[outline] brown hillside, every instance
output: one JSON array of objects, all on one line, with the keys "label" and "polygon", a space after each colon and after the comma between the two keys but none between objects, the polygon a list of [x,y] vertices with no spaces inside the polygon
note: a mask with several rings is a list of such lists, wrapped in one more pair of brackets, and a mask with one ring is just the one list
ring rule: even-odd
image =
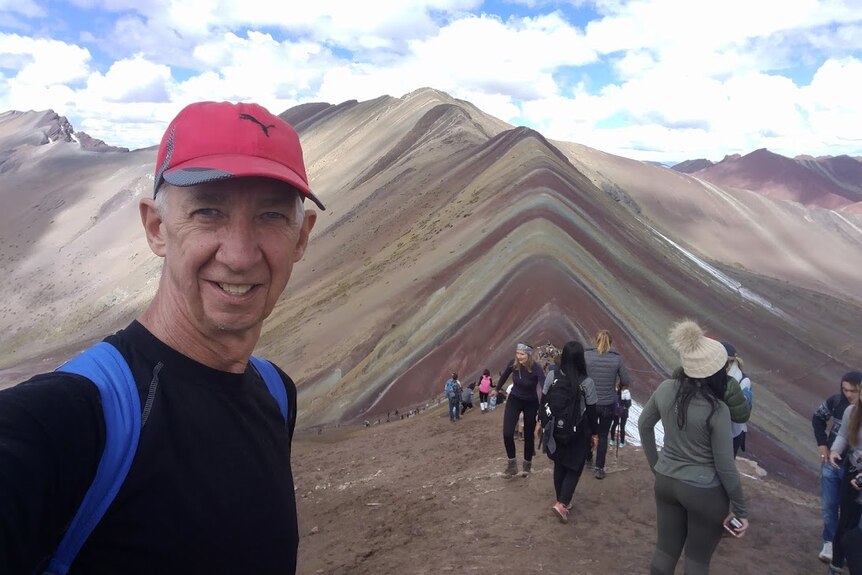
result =
[{"label": "brown hillside", "polygon": [[[501,473],[506,461],[501,439],[502,408],[485,415],[471,411],[455,424],[449,422],[442,404],[409,419],[362,428],[326,429],[321,435],[309,434],[295,440],[293,456],[301,538],[298,573],[305,575],[373,575],[392,572],[415,575],[439,573],[589,575],[647,572],[655,540],[655,511],[652,491],[653,481],[641,449],[630,445],[608,456],[608,476],[600,482],[586,469],[575,494],[573,514],[569,524],[560,524],[550,508],[554,501],[551,462],[542,454],[536,455],[532,476],[507,479]],[[755,468],[741,458],[738,463],[751,512],[749,533],[743,539],[723,538],[711,563],[715,574],[760,573],[767,575],[809,575],[826,569],[817,559],[822,525],[813,480],[801,492],[759,476]]]},{"label": "brown hillside", "polygon": [[816,206],[832,209],[839,209],[853,202],[857,194],[851,194],[839,184],[826,176],[822,170],[813,170],[803,164],[761,148],[737,159],[727,159],[719,163],[695,172],[696,176],[717,185],[752,190],[779,199],[794,201],[807,206]]}]

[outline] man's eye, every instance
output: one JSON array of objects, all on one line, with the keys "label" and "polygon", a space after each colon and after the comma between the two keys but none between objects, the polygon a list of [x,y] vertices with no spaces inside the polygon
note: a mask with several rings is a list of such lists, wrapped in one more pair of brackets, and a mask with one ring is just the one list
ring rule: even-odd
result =
[{"label": "man's eye", "polygon": [[276,212],[264,212],[262,215],[263,218],[269,220],[286,220],[288,219],[286,215],[282,213]]},{"label": "man's eye", "polygon": [[201,208],[193,211],[192,214],[193,216],[210,217],[214,217],[218,215],[218,210],[211,208]]}]

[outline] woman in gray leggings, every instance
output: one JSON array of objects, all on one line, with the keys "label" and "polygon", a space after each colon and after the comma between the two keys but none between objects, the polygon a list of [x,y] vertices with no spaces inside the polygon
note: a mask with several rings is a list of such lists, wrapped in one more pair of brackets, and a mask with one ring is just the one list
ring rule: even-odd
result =
[{"label": "woman in gray leggings", "polygon": [[[737,537],[743,536],[748,526],[746,504],[739,476],[734,462],[729,409],[723,402],[726,380],[727,353],[721,342],[705,337],[697,323],[686,320],[675,325],[670,334],[671,345],[679,352],[682,365],[673,378],[661,383],[642,410],[638,425],[644,451],[655,477],[656,522],[658,535],[650,571],[651,575],[672,575],[681,554],[685,552],[685,575],[704,575],[708,573],[710,560],[730,519],[734,516],[739,520],[738,527],[728,529]],[[659,455],[657,449],[654,428],[660,419],[664,428],[664,447]]]}]

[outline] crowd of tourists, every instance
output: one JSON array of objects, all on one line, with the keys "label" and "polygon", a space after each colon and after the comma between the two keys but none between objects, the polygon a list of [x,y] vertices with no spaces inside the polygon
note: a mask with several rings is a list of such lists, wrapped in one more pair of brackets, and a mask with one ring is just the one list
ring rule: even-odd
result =
[{"label": "crowd of tourists", "polygon": [[[712,555],[724,534],[743,537],[748,528],[748,507],[734,459],[740,451],[746,451],[747,423],[753,406],[752,380],[744,373],[744,363],[733,344],[707,337],[697,323],[684,319],[673,326],[668,338],[681,363],[669,379],[663,381],[644,404],[637,425],[644,452],[654,476],[657,539],[650,567],[650,574],[672,574],[684,552],[686,574],[708,573]],[[550,343],[535,349],[523,342],[516,345],[513,359],[506,364],[495,386],[486,368],[479,384],[481,413],[486,413],[506,398],[503,420],[503,443],[506,455],[505,477],[519,474],[516,439],[524,439],[520,474],[529,476],[538,446],[553,461],[554,513],[561,522],[568,522],[576,489],[584,469],[592,459],[596,479],[604,479],[608,447],[626,447],[626,425],[631,403],[630,374],[608,330],[600,330],[586,349],[580,341],[569,341],[559,350]],[[850,371],[841,378],[840,392],[828,398],[813,414],[812,422],[820,456],[823,542],[818,558],[829,564],[829,574],[841,573],[846,563],[852,575],[862,575],[862,371]],[[472,387],[462,388],[455,372],[446,384],[446,394],[450,399],[450,417],[454,422],[472,406]],[[655,427],[661,421],[664,433],[662,449],[657,445]]]},{"label": "crowd of tourists", "polygon": [[[652,574],[672,574],[684,551],[687,573],[707,573],[711,557],[723,533],[742,538],[748,528],[748,510],[734,459],[738,449],[745,449],[746,424],[753,402],[750,379],[742,372],[743,364],[732,344],[708,338],[696,323],[686,320],[675,325],[670,335],[671,344],[678,353],[681,365],[671,378],[662,383],[644,406],[637,425],[646,457],[655,477],[657,542],[651,563]],[[577,340],[566,342],[559,351],[549,355],[550,343],[540,351],[525,343],[516,344],[513,359],[507,363],[495,385],[486,369],[479,387],[491,395],[504,395],[503,440],[506,457],[504,476],[529,475],[538,448],[553,461],[554,501],[551,512],[562,522],[568,522],[573,506],[574,495],[583,472],[590,460],[596,480],[605,479],[608,447],[626,447],[626,427],[631,401],[631,376],[609,330],[598,330],[588,346]],[[463,413],[464,398],[455,393],[461,387],[455,372],[444,385],[453,422]],[[660,420],[664,428],[664,446],[658,451],[654,429]],[[516,439],[523,424],[523,447],[519,470]],[[486,413],[487,403],[480,401],[480,409]]]}]

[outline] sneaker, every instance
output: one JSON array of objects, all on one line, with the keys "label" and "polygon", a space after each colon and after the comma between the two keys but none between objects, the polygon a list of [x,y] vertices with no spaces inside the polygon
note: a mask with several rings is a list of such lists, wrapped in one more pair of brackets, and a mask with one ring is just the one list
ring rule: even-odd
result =
[{"label": "sneaker", "polygon": [[597,468],[595,472],[595,477],[600,480],[605,478],[606,474],[603,468]]},{"label": "sneaker", "polygon": [[824,541],[823,546],[818,556],[821,561],[825,563],[830,563],[832,559],[833,555],[833,546],[832,542],[828,541]]},{"label": "sneaker", "polygon": [[626,444],[625,443],[623,440],[622,442],[620,442],[618,446],[621,448],[624,448]]},{"label": "sneaker", "polygon": [[843,572],[843,568],[837,567],[830,564],[829,566],[828,575],[841,575]]},{"label": "sneaker", "polygon": [[522,474],[524,477],[528,476],[531,472],[531,461],[528,461],[524,460],[522,464]]},{"label": "sneaker", "polygon": [[570,512],[573,507],[573,502],[570,502],[569,504],[564,507]]},{"label": "sneaker", "polygon": [[608,446],[610,447],[614,447],[616,446],[616,442],[613,440],[609,440],[608,442]]},{"label": "sneaker", "polygon": [[556,502],[553,507],[553,509],[558,516],[560,521],[563,523],[567,523],[568,519],[569,511],[565,505],[560,502]]},{"label": "sneaker", "polygon": [[513,476],[517,474],[517,463],[515,459],[508,459],[507,466],[504,471],[504,475]]}]

